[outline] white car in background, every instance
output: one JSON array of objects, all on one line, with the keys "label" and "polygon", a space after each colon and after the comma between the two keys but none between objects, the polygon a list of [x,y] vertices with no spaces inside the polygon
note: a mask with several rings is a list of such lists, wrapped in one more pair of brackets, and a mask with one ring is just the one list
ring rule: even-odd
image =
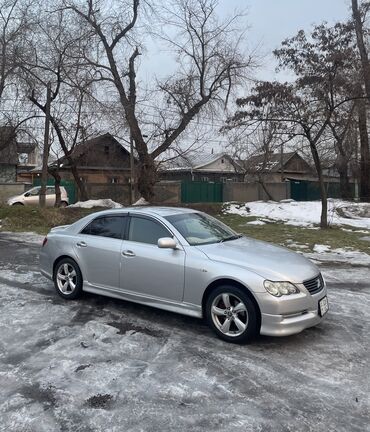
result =
[{"label": "white car in background", "polygon": [[[15,205],[24,205],[28,206],[33,205],[39,205],[39,198],[41,186],[37,186],[19,195],[11,197],[7,200],[7,204],[12,206]],[[50,207],[54,206],[56,201],[55,188],[54,186],[47,186],[46,191],[46,206]],[[60,187],[61,193],[61,206],[65,207],[69,204],[69,200],[67,192],[64,187]]]}]

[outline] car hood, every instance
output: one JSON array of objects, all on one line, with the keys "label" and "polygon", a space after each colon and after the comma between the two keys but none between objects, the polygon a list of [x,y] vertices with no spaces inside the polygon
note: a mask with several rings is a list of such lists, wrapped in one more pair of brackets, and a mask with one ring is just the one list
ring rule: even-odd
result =
[{"label": "car hood", "polygon": [[282,247],[265,242],[245,237],[235,240],[212,244],[197,246],[197,248],[207,255],[209,259],[242,267],[252,271],[269,280],[282,281],[290,281],[294,283],[301,283],[306,280],[317,276],[319,272],[318,268],[306,258],[299,254]]}]

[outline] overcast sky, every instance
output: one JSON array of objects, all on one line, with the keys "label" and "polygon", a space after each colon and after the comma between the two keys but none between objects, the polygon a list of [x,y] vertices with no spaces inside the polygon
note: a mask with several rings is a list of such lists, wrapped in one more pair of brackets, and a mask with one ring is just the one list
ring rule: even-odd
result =
[{"label": "overcast sky", "polygon": [[[281,41],[296,34],[299,29],[309,30],[312,24],[318,24],[326,21],[330,24],[347,19],[350,15],[350,0],[220,0],[220,10],[223,15],[229,15],[234,9],[247,10],[246,22],[251,26],[247,36],[251,46],[261,46],[261,49],[266,55],[279,46]],[[274,63],[271,57],[265,57],[264,66],[259,75],[260,78],[271,79],[274,75]]]}]

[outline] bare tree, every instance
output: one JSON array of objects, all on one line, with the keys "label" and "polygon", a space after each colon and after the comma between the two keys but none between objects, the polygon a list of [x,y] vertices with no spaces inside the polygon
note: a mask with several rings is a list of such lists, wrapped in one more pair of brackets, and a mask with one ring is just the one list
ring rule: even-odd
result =
[{"label": "bare tree", "polygon": [[35,1],[29,0],[1,0],[0,3],[0,102],[5,89],[13,83],[19,63],[20,56],[24,56],[26,49],[26,42],[28,33],[33,27],[34,23],[32,13],[32,7]]},{"label": "bare tree", "polygon": [[352,5],[353,21],[355,29],[357,45],[360,56],[363,76],[363,80],[365,87],[367,97],[370,102],[370,64],[367,47],[365,42],[367,35],[368,37],[367,30],[363,27],[366,20],[366,16],[370,8],[370,1],[364,1],[358,6],[358,0],[351,0]]},{"label": "bare tree", "polygon": [[251,63],[251,59],[240,54],[241,35],[234,24],[236,17],[226,22],[219,22],[216,13],[217,0],[185,0],[173,1],[163,14],[166,27],[171,29],[171,36],[162,34],[161,39],[165,41],[172,51],[177,53],[179,66],[172,77],[158,83],[156,94],[157,112],[161,112],[168,101],[172,103],[171,124],[164,130],[159,130],[155,133],[156,141],[151,149],[144,137],[143,125],[138,115],[138,84],[136,74],[136,63],[139,56],[144,54],[134,29],[138,27],[139,15],[144,17],[144,7],[139,0],[125,1],[107,7],[102,0],[89,0],[85,2],[69,0],[63,0],[64,8],[73,12],[94,32],[97,42],[96,50],[98,55],[94,58],[83,53],[84,58],[93,76],[98,80],[113,84],[118,93],[128,127],[133,138],[139,162],[138,187],[142,196],[149,201],[154,197],[153,187],[156,181],[156,159],[174,143],[203,109],[227,101],[231,91],[240,82]]},{"label": "bare tree", "polygon": [[[79,191],[82,200],[88,199],[86,188],[79,175],[77,166],[73,157],[73,152],[78,142],[86,139],[87,121],[90,127],[93,122],[83,112],[87,110],[91,87],[91,80],[80,67],[75,55],[75,46],[81,38],[87,36],[79,33],[68,20],[62,10],[48,15],[48,21],[40,23],[38,36],[32,52],[32,59],[23,61],[22,68],[29,93],[29,100],[41,111],[49,117],[52,127],[55,132],[59,145],[68,164]],[[47,101],[45,101],[45,93],[49,84],[51,88],[50,113],[47,112]],[[58,174],[54,168],[51,172],[56,179],[54,174]]]}]

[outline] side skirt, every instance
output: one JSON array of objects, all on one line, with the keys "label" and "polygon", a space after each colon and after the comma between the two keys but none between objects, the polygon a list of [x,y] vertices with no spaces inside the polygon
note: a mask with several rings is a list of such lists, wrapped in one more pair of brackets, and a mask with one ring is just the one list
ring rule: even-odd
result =
[{"label": "side skirt", "polygon": [[104,287],[97,287],[92,285],[86,281],[83,282],[83,291],[97,294],[119,299],[141,304],[185,315],[198,318],[202,318],[202,310],[201,306],[196,305],[189,303],[169,301],[155,297],[144,296],[139,294],[135,294],[127,291]]}]

